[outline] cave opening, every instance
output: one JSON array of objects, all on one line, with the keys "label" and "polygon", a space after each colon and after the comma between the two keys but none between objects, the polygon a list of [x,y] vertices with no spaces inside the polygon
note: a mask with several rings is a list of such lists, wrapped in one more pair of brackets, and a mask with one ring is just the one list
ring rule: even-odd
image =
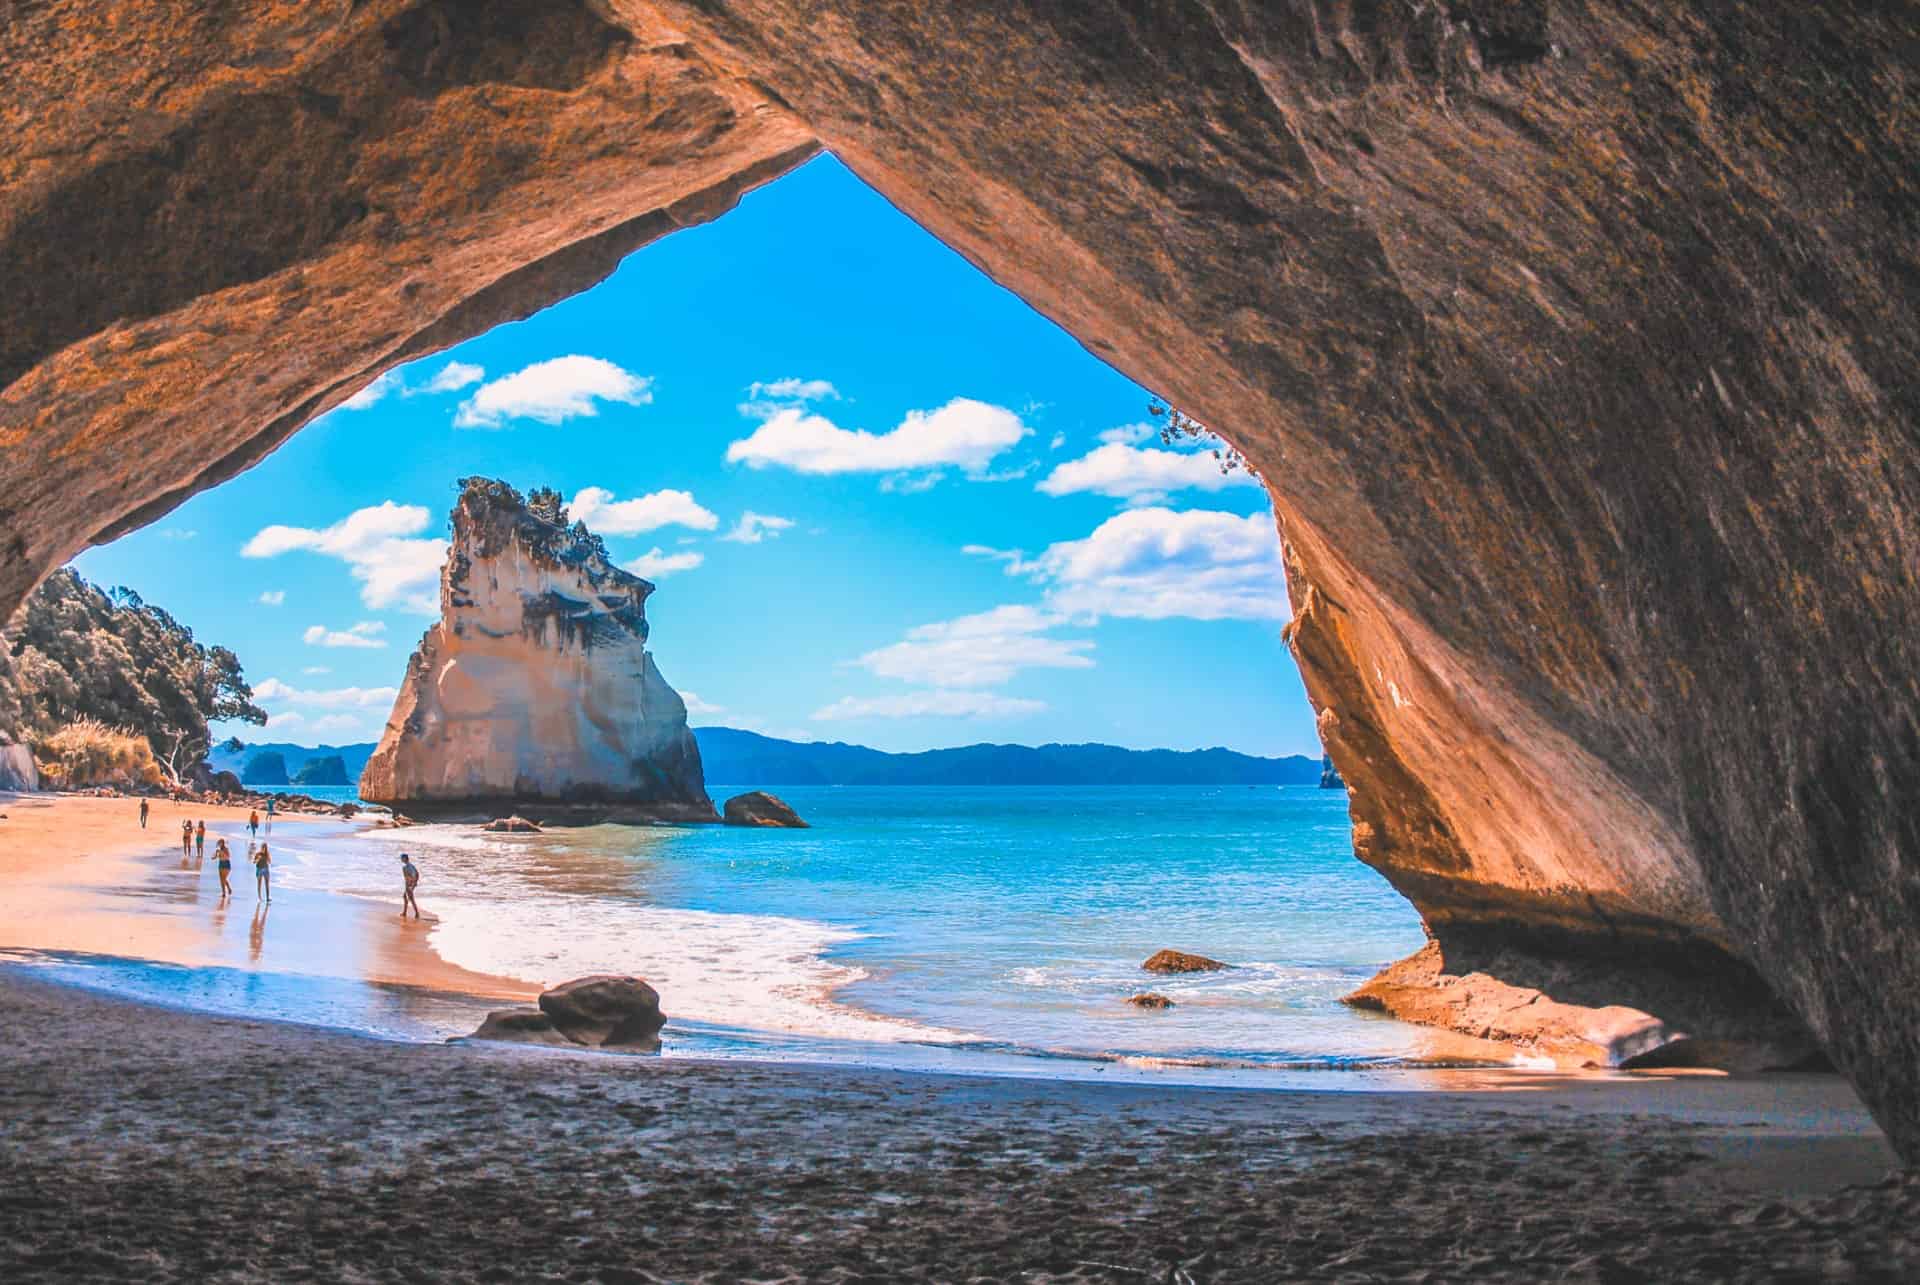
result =
[{"label": "cave opening", "polygon": [[[647,607],[650,652],[684,700],[714,787],[776,789],[857,851],[986,812],[1005,814],[944,857],[920,839],[894,886],[843,887],[845,855],[823,848],[798,865],[752,863],[752,878],[690,878],[693,909],[745,904],[811,925],[903,917],[933,887],[963,904],[931,939],[851,933],[813,965],[873,975],[846,997],[880,1021],[970,1032],[1006,1045],[1298,1065],[1501,1060],[1501,1050],[1340,1005],[1340,997],[1421,942],[1418,913],[1351,852],[1344,791],[1324,784],[1313,712],[1281,633],[1289,614],[1283,561],[1267,490],[1218,440],[1164,432],[1154,398],[905,217],[827,154],[746,195],[735,210],[632,251],[599,285],[446,349],[392,367],[234,476],[74,560],[87,581],[127,586],[241,657],[267,724],[216,723],[216,766],[269,785],[277,758],[292,789],[326,794],[334,756],[353,779],[386,726],[419,630],[439,615],[448,513],[463,478],[495,477],[587,524],[620,569],[655,582]],[[1089,787],[1013,777],[1031,764],[946,764],[975,793],[910,807],[913,785],[838,816],[841,781],[813,783],[819,766],[778,762],[779,748],[842,740],[897,756],[1016,743],[1179,751]],[[577,879],[581,896],[662,876],[672,854],[631,837],[596,837],[548,871],[543,894]],[[1234,957],[1232,980],[1139,975],[1138,961],[1170,945]],[[1115,1003],[1127,988],[1175,992],[1177,1017],[1148,1030]],[[996,961],[993,980],[961,1000],[929,1001],[971,959]],[[755,1020],[705,980],[678,977],[714,1022]],[[1146,798],[1158,824],[1095,818]],[[999,901],[1015,907],[1019,931],[1000,926]],[[480,953],[468,965],[527,968]],[[703,869],[700,837],[681,859]]]}]

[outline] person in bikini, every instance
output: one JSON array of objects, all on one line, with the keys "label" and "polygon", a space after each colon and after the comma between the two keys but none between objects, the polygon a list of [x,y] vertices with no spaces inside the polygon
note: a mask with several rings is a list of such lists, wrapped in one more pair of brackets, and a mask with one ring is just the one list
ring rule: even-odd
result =
[{"label": "person in bikini", "polygon": [[407,854],[403,853],[400,858],[404,884],[403,905],[400,917],[405,918],[410,905],[417,920],[420,916],[420,911],[414,894],[419,880],[419,873]]},{"label": "person in bikini", "polygon": [[256,890],[258,899],[270,902],[270,881],[271,859],[267,844],[262,843],[254,853],[254,863],[256,871]]},{"label": "person in bikini", "polygon": [[230,875],[232,863],[231,852],[225,839],[217,839],[215,853],[222,898],[229,898],[232,894]]},{"label": "person in bikini", "polygon": [[182,835],[183,857],[190,858],[192,854],[193,836],[193,826],[191,821],[182,821]]},{"label": "person in bikini", "polygon": [[196,823],[194,833],[195,854],[196,858],[204,858],[205,853],[206,831],[204,819]]}]

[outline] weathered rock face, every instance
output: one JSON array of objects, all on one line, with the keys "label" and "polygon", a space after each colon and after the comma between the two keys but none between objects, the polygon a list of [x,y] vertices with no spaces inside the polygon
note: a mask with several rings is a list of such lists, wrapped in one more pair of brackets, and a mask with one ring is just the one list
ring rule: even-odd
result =
[{"label": "weathered rock face", "polygon": [[726,799],[722,812],[724,824],[733,826],[770,828],[809,828],[808,824],[788,805],[776,796],[763,791],[753,791]]},{"label": "weathered rock face", "polygon": [[632,246],[725,203],[823,142],[899,206],[1126,372],[1227,433],[1268,481],[1292,559],[1296,652],[1351,799],[1361,854],[1421,906],[1455,976],[1524,942],[1541,960],[1642,960],[1653,973],[1781,998],[1853,1077],[1905,1155],[1920,1155],[1920,529],[1920,101],[1912,14],[1902,6],[1558,0],[1233,4],[698,0],[207,8],[189,16],[54,0],[0,31],[0,276],[12,291],[0,376],[0,608],[72,552],[231,474],[387,366],[584,287]]},{"label": "weathered rock face", "polygon": [[30,749],[25,744],[0,744],[0,790],[19,791],[32,791],[39,789],[39,775]]},{"label": "weathered rock face", "polygon": [[1172,949],[1161,949],[1140,965],[1146,971],[1162,974],[1174,974],[1221,971],[1231,966],[1220,961],[1204,956]]},{"label": "weathered rock face", "polygon": [[441,620],[429,630],[411,659],[389,723],[359,782],[360,797],[422,816],[483,812],[562,820],[641,819],[708,821],[717,819],[705,791],[697,746],[688,727],[684,703],[660,675],[647,649],[648,627],[644,605],[654,586],[611,565],[600,541],[579,524],[566,527],[564,509],[537,513],[506,483],[467,478],[453,514],[451,542],[441,581]]}]

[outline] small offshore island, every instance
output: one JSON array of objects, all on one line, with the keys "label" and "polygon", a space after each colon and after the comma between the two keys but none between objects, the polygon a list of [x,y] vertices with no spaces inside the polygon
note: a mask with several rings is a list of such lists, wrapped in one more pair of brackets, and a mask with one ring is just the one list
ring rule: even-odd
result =
[{"label": "small offshore island", "polygon": [[601,539],[570,518],[558,492],[538,488],[525,497],[505,482],[467,477],[453,511],[451,541],[440,584],[441,620],[429,629],[412,657],[382,739],[360,777],[361,798],[420,818],[489,820],[513,814],[544,823],[623,821],[713,822],[720,819],[706,789],[684,701],[660,674],[646,646],[650,632],[644,606],[655,585],[614,566]]}]

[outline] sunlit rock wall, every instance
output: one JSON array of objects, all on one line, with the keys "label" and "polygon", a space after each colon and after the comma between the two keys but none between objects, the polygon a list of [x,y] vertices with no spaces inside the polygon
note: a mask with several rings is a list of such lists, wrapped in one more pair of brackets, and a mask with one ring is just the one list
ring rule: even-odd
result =
[{"label": "sunlit rock wall", "polygon": [[600,542],[577,523],[572,529],[534,511],[506,484],[469,478],[453,513],[451,543],[441,582],[441,617],[414,652],[386,729],[360,780],[360,797],[411,815],[526,815],[541,819],[715,821],[684,702],[660,675],[646,646],[650,634],[644,605],[654,586],[611,565]]}]

